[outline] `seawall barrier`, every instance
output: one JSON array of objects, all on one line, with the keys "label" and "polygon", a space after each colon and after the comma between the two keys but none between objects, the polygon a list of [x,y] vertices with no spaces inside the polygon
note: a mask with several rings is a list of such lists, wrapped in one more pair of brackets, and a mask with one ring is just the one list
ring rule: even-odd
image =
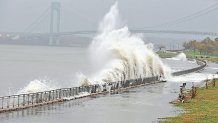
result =
[{"label": "seawall barrier", "polygon": [[[164,81],[161,81],[159,76],[155,76],[151,77],[141,78],[129,80],[116,82],[111,82],[100,85],[101,84],[97,84],[86,86],[74,87],[68,88],[64,88],[46,91],[34,93],[22,94],[6,96],[0,97],[0,113],[11,111],[20,110],[27,108],[39,106],[43,105],[47,105],[53,103],[61,102],[76,99],[99,94],[108,93],[113,93],[125,91],[131,88],[133,88],[150,84],[153,84],[162,82]],[[190,69],[176,72],[172,73],[173,76],[177,76],[186,74],[194,72],[201,70],[207,66],[206,62],[202,60],[196,60],[196,61],[199,66],[195,68]]]}]

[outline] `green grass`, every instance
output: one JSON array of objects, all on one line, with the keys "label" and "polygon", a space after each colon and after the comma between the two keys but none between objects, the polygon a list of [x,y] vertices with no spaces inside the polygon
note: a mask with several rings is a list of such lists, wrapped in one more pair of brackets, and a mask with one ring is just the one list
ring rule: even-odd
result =
[{"label": "green grass", "polygon": [[218,56],[217,56],[213,54],[203,55],[199,53],[201,52],[195,51],[196,52],[192,51],[184,51],[185,55],[186,53],[187,58],[192,58],[190,59],[195,58],[196,58],[196,57],[200,59],[210,61],[216,63],[218,63]]},{"label": "green grass", "polygon": [[169,123],[218,123],[218,80],[216,80],[216,87],[209,86],[208,90],[207,88],[206,90],[205,87],[201,88],[197,88],[197,96],[193,99],[192,99],[187,103],[181,103],[175,104],[175,105],[184,109],[185,109],[186,112],[176,117],[167,118],[164,122]]},{"label": "green grass", "polygon": [[218,57],[210,57],[208,58],[201,58],[201,59],[209,61],[216,63],[218,63]]},{"label": "green grass", "polygon": [[159,52],[155,52],[160,56],[158,57],[165,58],[170,58],[176,56],[178,54],[176,52],[172,52],[164,51],[157,51]]},{"label": "green grass", "polygon": [[192,51],[184,51],[184,53],[185,53],[187,58],[191,58],[191,59],[196,57],[194,56],[200,56],[200,52],[194,51],[196,52]]}]

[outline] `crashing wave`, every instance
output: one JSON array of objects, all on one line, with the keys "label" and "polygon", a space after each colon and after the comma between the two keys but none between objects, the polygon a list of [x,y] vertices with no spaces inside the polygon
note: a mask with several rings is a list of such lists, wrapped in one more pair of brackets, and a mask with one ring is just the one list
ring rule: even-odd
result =
[{"label": "crashing wave", "polygon": [[174,57],[173,58],[169,58],[173,60],[187,61],[186,54],[182,52],[183,53],[180,53]]},{"label": "crashing wave", "polygon": [[[141,36],[137,34],[133,34],[129,31],[128,27],[123,25],[120,18],[117,1],[111,8],[109,12],[105,16],[100,24],[98,34],[94,38],[89,48],[90,58],[91,61],[96,70],[96,74],[90,77],[86,78],[86,82],[93,84],[98,83],[103,83],[119,81],[123,81],[131,79],[141,78],[155,76],[160,76],[166,79],[169,75],[171,70],[164,65],[160,59],[153,51],[151,44],[146,45],[143,40]],[[82,84],[82,86],[85,82],[85,80]]]},{"label": "crashing wave", "polygon": [[18,94],[22,94],[31,93],[41,92],[45,91],[52,90],[55,88],[50,86],[49,87],[49,82],[46,80],[40,80],[36,79],[36,80],[31,81],[29,84],[24,87],[25,88],[20,89],[20,91],[18,91]]}]

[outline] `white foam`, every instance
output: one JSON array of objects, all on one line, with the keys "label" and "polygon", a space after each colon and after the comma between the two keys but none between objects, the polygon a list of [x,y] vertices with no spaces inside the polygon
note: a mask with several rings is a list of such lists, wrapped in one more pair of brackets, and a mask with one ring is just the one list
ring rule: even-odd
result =
[{"label": "white foam", "polygon": [[101,83],[119,81],[138,78],[143,77],[155,76],[159,76],[166,77],[170,75],[170,69],[164,65],[160,59],[153,51],[151,44],[146,45],[139,34],[131,34],[127,26],[125,26],[120,18],[117,1],[111,8],[109,12],[105,16],[100,25],[98,34],[94,38],[89,48],[90,59],[95,67],[95,71],[93,75],[87,77],[91,84],[97,83]]},{"label": "white foam", "polygon": [[178,55],[172,58],[168,58],[168,59],[175,60],[187,61],[186,54],[182,52],[183,53],[178,54]]},{"label": "white foam", "polygon": [[168,80],[168,81],[173,82],[200,82],[205,80],[208,79],[218,78],[218,75],[217,74],[213,74],[199,73],[190,73],[190,74],[178,76],[174,76],[169,79]]},{"label": "white foam", "polygon": [[89,96],[91,94],[87,92],[82,92],[80,93],[79,94],[75,96],[65,97],[62,99],[67,100],[72,100],[77,98]]},{"label": "white foam", "polygon": [[18,94],[31,93],[40,92],[45,91],[52,90],[56,87],[52,87],[49,81],[50,80],[41,80],[35,79],[37,80],[30,81],[25,87],[20,89],[20,91],[18,91]]},{"label": "white foam", "polygon": [[211,67],[210,69],[218,70],[218,68],[215,68]]}]

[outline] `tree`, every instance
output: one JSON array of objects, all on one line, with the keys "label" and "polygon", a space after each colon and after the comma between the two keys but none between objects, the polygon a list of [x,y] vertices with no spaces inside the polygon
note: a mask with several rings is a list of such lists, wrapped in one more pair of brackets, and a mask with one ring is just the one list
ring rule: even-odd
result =
[{"label": "tree", "polygon": [[214,47],[212,44],[208,44],[206,47],[206,50],[207,54],[212,54],[213,53],[215,48]]},{"label": "tree", "polygon": [[192,40],[188,42],[185,42],[183,45],[185,49],[192,50],[194,51],[197,50],[201,53],[199,54],[209,54],[218,55],[218,38],[216,38],[213,40],[212,40],[208,37],[206,38],[205,39],[200,41]]},{"label": "tree", "polygon": [[206,38],[201,42],[208,43],[212,41],[209,37],[208,37]]},{"label": "tree", "polygon": [[195,50],[196,48],[196,42],[198,41],[194,40],[191,40],[191,41],[183,43],[183,47],[186,49]]},{"label": "tree", "polygon": [[197,48],[200,52],[201,55],[204,51],[205,53],[206,45],[203,43],[199,43],[201,42],[195,44],[198,44],[196,46]]}]

